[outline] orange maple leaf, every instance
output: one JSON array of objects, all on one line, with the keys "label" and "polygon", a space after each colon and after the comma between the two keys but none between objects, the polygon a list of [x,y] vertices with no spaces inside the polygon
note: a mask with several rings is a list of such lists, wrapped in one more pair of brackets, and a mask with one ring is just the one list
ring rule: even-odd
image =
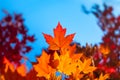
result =
[{"label": "orange maple leaf", "polygon": [[54,37],[53,37],[50,35],[43,33],[44,37],[46,40],[46,41],[49,45],[49,49],[52,50],[58,50],[62,48],[66,48],[72,41],[73,38],[75,34],[76,33],[65,36],[66,32],[66,28],[62,28],[62,27],[59,22],[57,26],[54,30]]},{"label": "orange maple leaf", "polygon": [[110,51],[109,47],[101,44],[99,48],[100,52],[104,55],[106,55],[110,53]]},{"label": "orange maple leaf", "polygon": [[87,74],[94,71],[96,68],[97,67],[91,66],[92,61],[90,60],[92,59],[86,59],[88,60],[85,59],[83,63],[80,59],[78,62],[78,70],[79,68],[80,72],[84,72],[82,73]]},{"label": "orange maple leaf", "polygon": [[55,68],[54,70],[49,64],[50,55],[49,55],[44,51],[42,51],[42,55],[38,58],[37,57],[38,64],[33,65],[34,68],[37,73],[37,76],[40,77],[46,77],[44,78],[49,79],[51,75],[55,72]]}]

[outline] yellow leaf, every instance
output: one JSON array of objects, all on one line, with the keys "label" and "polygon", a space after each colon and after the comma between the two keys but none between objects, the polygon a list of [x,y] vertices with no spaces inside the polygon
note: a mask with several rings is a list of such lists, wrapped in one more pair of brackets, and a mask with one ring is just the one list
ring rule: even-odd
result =
[{"label": "yellow leaf", "polygon": [[[84,75],[85,74],[80,74],[79,70],[77,69],[76,68],[76,72],[74,72],[72,76],[73,76],[74,80],[81,80],[81,79]],[[72,80],[73,80],[73,79],[72,78]]]},{"label": "yellow leaf", "polygon": [[86,59],[88,60],[85,59],[83,63],[80,59],[78,62],[78,67],[81,73],[82,72],[84,73],[87,74],[94,71],[96,68],[97,67],[91,66],[91,59]]},{"label": "yellow leaf", "polygon": [[59,56],[56,51],[54,54],[54,59],[57,60],[55,59],[59,60],[59,65],[57,67],[58,71],[67,75],[70,75],[75,72],[76,68],[76,67],[75,63],[72,63],[72,59],[70,58],[68,53],[64,54]]},{"label": "yellow leaf", "polygon": [[109,78],[109,74],[107,74],[103,75],[102,72],[99,77],[100,78],[95,80],[105,80]]}]

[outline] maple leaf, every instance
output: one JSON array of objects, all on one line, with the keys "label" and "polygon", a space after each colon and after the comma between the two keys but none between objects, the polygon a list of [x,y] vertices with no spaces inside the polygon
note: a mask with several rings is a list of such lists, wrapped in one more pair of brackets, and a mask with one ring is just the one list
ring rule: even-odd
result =
[{"label": "maple leaf", "polygon": [[62,27],[59,22],[57,26],[54,30],[54,37],[53,37],[50,35],[43,33],[44,37],[46,40],[46,41],[49,45],[49,49],[52,50],[58,50],[62,48],[66,48],[72,41],[73,38],[75,34],[76,33],[65,36],[66,30],[66,28],[62,28]]},{"label": "maple leaf", "polygon": [[37,57],[38,64],[33,65],[34,68],[37,73],[37,76],[40,77],[44,77],[48,79],[51,77],[49,76],[55,72],[55,71],[49,64],[48,66],[49,63],[50,55],[49,55],[44,51],[42,51],[42,55],[38,58]]},{"label": "maple leaf", "polygon": [[92,61],[90,60],[92,59],[86,59],[88,60],[85,59],[83,63],[81,60],[78,60],[78,70],[79,68],[80,72],[84,72],[82,73],[87,74],[94,71],[96,68],[97,67],[91,66]]},{"label": "maple leaf", "polygon": [[100,49],[99,47],[100,52],[104,55],[106,55],[110,53],[110,50],[108,46],[100,45]]},{"label": "maple leaf", "polygon": [[97,80],[105,80],[109,78],[109,74],[107,74],[103,75],[102,72],[99,77],[100,78],[94,79]]},{"label": "maple leaf", "polygon": [[57,52],[55,52],[54,55],[54,60],[58,60],[59,61],[59,65],[57,67],[58,71],[67,75],[70,75],[75,72],[76,68],[76,66],[73,62],[72,64],[72,59],[70,57],[68,53],[64,54],[59,56]]}]

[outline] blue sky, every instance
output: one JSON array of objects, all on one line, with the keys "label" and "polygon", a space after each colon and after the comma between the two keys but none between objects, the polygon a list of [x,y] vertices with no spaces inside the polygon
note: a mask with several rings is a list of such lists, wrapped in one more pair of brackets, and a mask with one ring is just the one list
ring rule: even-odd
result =
[{"label": "blue sky", "polygon": [[[102,31],[101,30],[97,25],[97,20],[92,14],[86,15],[83,11],[82,13],[81,5],[85,5],[87,7],[88,11],[94,3],[100,4],[101,6],[104,0],[0,0],[0,10],[5,9],[12,13],[16,12],[17,13],[22,13],[25,20],[25,24],[29,30],[29,34],[34,34],[36,39],[37,39],[35,43],[31,46],[33,46],[33,51],[27,56],[31,57],[29,58],[34,60],[34,55],[36,54],[40,54],[42,48],[46,48],[48,46],[43,37],[42,32],[53,35],[53,27],[54,29],[59,21],[63,27],[66,28],[67,28],[67,34],[74,33],[76,33],[74,40],[82,44],[80,45],[85,45],[86,43],[86,42],[90,44],[97,44],[100,42],[103,35]],[[0,13],[0,17],[4,16],[4,15],[1,10]],[[107,3],[108,0],[106,0]],[[110,2],[109,4],[111,4]]]}]

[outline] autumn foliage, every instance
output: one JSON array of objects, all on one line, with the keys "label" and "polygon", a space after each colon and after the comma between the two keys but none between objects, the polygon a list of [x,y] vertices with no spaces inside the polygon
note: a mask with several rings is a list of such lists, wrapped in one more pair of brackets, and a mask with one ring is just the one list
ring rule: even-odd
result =
[{"label": "autumn foliage", "polygon": [[108,5],[104,4],[104,10],[102,11],[98,5],[95,5],[92,11],[92,13],[96,16],[98,20],[98,24],[99,26],[102,30],[104,34],[104,36],[102,38],[103,42],[102,40],[102,43],[100,43],[100,50],[102,54],[103,52],[103,59],[102,57],[103,62],[101,63],[99,63],[98,67],[102,70],[107,73],[112,73],[111,76],[112,79],[115,80],[119,80],[120,78],[120,16],[115,16],[113,13],[113,8],[110,6],[106,6]]},{"label": "autumn foliage", "polygon": [[[114,17],[112,13],[112,7],[107,7],[109,6],[104,5],[104,11],[100,10],[98,6],[95,6],[92,11],[92,13],[96,16],[98,20],[98,24],[103,31],[104,32],[103,41],[98,45],[91,46],[93,45],[86,44],[86,46],[82,46],[79,44],[73,41],[73,39],[75,35],[75,33],[67,35],[66,34],[66,28],[63,28],[59,21],[57,25],[53,30],[53,36],[50,35],[45,33],[42,33],[45,40],[48,44],[50,46],[46,49],[43,49],[41,54],[40,56],[36,56],[36,62],[30,62],[33,66],[31,70],[29,72],[27,69],[26,63],[20,63],[20,59],[28,60],[26,57],[21,55],[22,54],[28,53],[32,48],[29,46],[27,46],[27,42],[34,42],[34,36],[30,36],[27,34],[27,30],[24,25],[23,22],[24,21],[21,16],[21,15],[16,14],[12,17],[9,13],[2,21],[1,19],[0,26],[0,44],[0,80],[63,80],[114,80],[119,80],[120,78],[120,48],[120,32],[119,34],[120,29],[119,24],[120,26],[120,20],[118,15],[118,17]],[[23,36],[22,37],[22,38],[18,36],[19,35]]]},{"label": "autumn foliage", "polygon": [[[32,48],[31,46],[27,45],[28,43],[33,42],[34,42],[34,39],[35,41],[33,34],[32,36],[28,35],[28,31],[23,22],[24,22],[24,21],[21,14],[16,14],[12,15],[10,14],[6,11],[4,11],[6,15],[0,22],[0,77],[2,77],[2,79],[4,74],[5,80],[13,80],[15,80],[13,79],[12,79],[11,74],[13,73],[16,74],[16,72],[22,76],[25,76],[26,74],[26,68],[25,64],[21,64],[20,61],[20,60],[25,57],[23,55],[26,53],[30,52]],[[14,79],[16,80],[18,80],[18,79]],[[10,73],[11,71],[12,73]],[[11,79],[9,78],[11,77]],[[0,79],[1,80],[1,78]]]}]

